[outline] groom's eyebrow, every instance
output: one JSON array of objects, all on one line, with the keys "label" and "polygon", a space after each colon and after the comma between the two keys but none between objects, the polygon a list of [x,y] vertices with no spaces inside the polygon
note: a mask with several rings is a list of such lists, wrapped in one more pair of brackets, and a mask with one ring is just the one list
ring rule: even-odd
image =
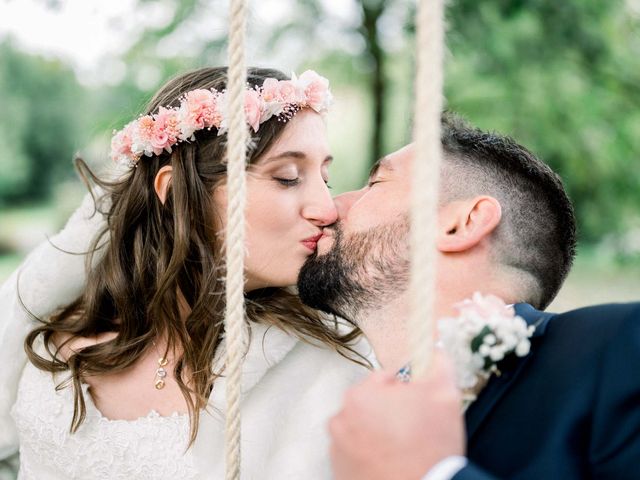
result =
[{"label": "groom's eyebrow", "polygon": [[381,168],[388,170],[393,170],[393,167],[389,158],[385,156],[381,158],[374,164],[369,173],[369,179],[373,178],[380,169]]}]

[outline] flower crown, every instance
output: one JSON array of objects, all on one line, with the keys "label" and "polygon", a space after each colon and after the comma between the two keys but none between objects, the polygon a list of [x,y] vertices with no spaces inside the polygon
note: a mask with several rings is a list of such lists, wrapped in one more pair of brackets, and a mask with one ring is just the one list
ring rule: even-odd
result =
[{"label": "flower crown", "polygon": [[[172,147],[182,141],[195,141],[195,131],[216,128],[219,135],[224,134],[228,127],[228,102],[226,89],[221,91],[214,89],[196,89],[186,93],[181,97],[179,106],[169,108],[159,107],[157,113],[141,116],[127,124],[123,129],[114,133],[111,143],[111,157],[114,162],[134,168],[142,156],[160,155],[164,151],[171,153]],[[326,113],[332,99],[328,80],[310,69],[297,77],[293,73],[291,80],[278,80],[274,78],[267,78],[260,87],[246,87],[244,107],[246,122],[256,133],[261,124],[275,116],[284,121],[291,119],[300,109],[308,107],[319,113]]]}]

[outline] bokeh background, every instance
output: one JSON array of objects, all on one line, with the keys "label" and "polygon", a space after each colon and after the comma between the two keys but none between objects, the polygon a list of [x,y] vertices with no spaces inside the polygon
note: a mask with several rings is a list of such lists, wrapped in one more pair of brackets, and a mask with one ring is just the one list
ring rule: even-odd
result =
[{"label": "bokeh background", "polygon": [[[640,0],[451,0],[447,12],[446,100],[448,108],[460,113],[482,128],[510,134],[543,158],[562,176],[578,211],[581,244],[575,268],[553,308],[562,309],[601,301],[638,299],[640,293]],[[228,2],[215,0],[113,0],[106,2],[83,0],[0,0],[0,282],[8,276],[32,248],[62,227],[86,190],[73,171],[72,160],[77,153],[99,170],[108,165],[107,153],[111,132],[136,116],[155,90],[168,78],[189,68],[225,63]],[[337,160],[331,174],[335,193],[360,186],[373,160],[409,141],[413,93],[415,0],[258,0],[251,2],[248,56],[250,65],[275,66],[285,71],[313,68],[330,78],[337,101],[329,120],[332,147]]]}]

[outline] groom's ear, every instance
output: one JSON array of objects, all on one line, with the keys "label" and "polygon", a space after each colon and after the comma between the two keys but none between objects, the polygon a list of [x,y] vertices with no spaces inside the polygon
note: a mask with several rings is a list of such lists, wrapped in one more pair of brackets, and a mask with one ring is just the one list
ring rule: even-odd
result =
[{"label": "groom's ear", "polygon": [[154,182],[154,188],[156,193],[162,204],[164,204],[166,200],[167,192],[171,181],[172,175],[172,166],[166,165],[159,170],[155,177]]},{"label": "groom's ear", "polygon": [[437,242],[437,249],[444,253],[462,252],[473,248],[492,233],[501,221],[502,209],[497,199],[489,196],[479,196],[472,199],[451,202],[440,209],[439,220],[439,232]]}]

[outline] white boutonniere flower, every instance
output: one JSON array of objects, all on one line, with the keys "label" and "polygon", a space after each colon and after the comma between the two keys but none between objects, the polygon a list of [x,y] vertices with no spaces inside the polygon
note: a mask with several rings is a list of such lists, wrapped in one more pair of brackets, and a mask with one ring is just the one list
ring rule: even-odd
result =
[{"label": "white boutonniere flower", "polygon": [[530,338],[535,330],[535,326],[529,326],[523,318],[516,315],[514,308],[505,304],[500,298],[492,295],[484,296],[476,291],[473,297],[455,305],[458,316],[440,319],[438,323],[439,343],[451,356],[456,368],[457,382],[463,394],[465,408],[474,401],[492,374],[500,375],[499,363],[509,356],[525,357],[530,351]]},{"label": "white boutonniere flower", "polygon": [[[492,295],[483,295],[476,292],[471,299],[464,300],[454,306],[458,312],[458,316],[441,318],[437,324],[439,335],[437,346],[443,348],[451,357],[455,366],[458,386],[463,394],[463,408],[466,409],[477,397],[488,381],[492,374],[500,375],[499,364],[509,356],[524,357],[530,352],[530,339],[536,326],[529,326],[523,318],[516,315],[513,306],[506,305],[502,299]],[[410,366],[405,366],[397,373],[397,378],[402,381],[409,381],[411,374]]]}]

